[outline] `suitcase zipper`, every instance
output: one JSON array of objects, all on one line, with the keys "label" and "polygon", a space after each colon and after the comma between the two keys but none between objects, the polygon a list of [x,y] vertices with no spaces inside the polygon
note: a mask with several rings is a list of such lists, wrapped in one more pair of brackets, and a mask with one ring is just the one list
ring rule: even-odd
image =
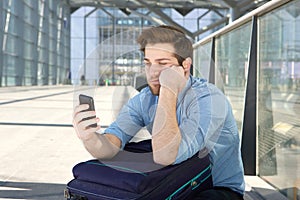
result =
[{"label": "suitcase zipper", "polygon": [[203,180],[201,180],[198,184],[197,179],[201,176],[211,168],[211,165],[209,165],[209,166],[195,177],[189,181],[187,182],[178,189],[164,200],[171,200],[173,197],[174,196],[184,188],[189,185],[191,185],[191,189],[193,190],[199,186],[200,186],[202,182],[203,182],[212,175],[211,174],[210,172]]},{"label": "suitcase zipper", "polygon": [[[124,200],[124,199],[116,198],[108,196],[100,195],[94,193],[82,191],[83,190],[79,190],[75,188],[73,188],[69,186],[66,187],[68,188],[64,190],[67,191],[67,195],[70,200],[71,200],[72,197],[76,196],[76,195],[72,195],[72,192],[69,191],[72,190],[77,191],[79,195],[77,196],[79,196],[84,199],[85,197],[88,200],[88,198],[84,196],[80,196],[80,194],[85,195],[91,195],[95,197],[96,198],[105,198],[102,200],[106,199],[104,200]],[[135,200],[134,198],[132,199],[125,199],[127,200]]]}]

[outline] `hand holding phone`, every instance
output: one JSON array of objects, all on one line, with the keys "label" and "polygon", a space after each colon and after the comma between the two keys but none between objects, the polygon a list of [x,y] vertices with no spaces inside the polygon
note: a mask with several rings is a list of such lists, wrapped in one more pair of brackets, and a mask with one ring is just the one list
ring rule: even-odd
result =
[{"label": "hand holding phone", "polygon": [[[83,112],[86,111],[95,111],[94,101],[92,97],[81,94],[79,96],[79,100],[80,104],[88,104],[89,106],[89,108],[88,109],[83,111]],[[87,120],[92,119],[97,117],[95,116],[91,117],[88,117],[83,119],[83,120]],[[95,124],[92,124],[88,127],[93,127],[93,128],[97,127],[97,123],[93,123]]]}]

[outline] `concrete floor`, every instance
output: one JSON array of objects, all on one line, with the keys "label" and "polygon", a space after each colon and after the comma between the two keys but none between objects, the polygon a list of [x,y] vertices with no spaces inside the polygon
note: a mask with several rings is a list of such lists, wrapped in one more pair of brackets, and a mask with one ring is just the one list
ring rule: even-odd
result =
[{"label": "concrete floor", "polygon": [[79,93],[83,93],[94,97],[96,102],[96,109],[100,116],[103,129],[108,126],[115,117],[122,104],[131,96],[137,93],[132,87],[102,87],[96,88],[65,86],[37,86],[35,87],[12,87],[0,88],[0,144],[1,148],[0,155],[0,199],[39,199],[52,200],[64,199],[63,192],[67,182],[72,179],[72,167],[78,162],[87,160],[92,158],[87,152],[77,137],[72,125],[72,120],[73,106],[78,103],[77,99]]},{"label": "concrete floor", "polygon": [[78,139],[71,125],[72,118],[73,98],[73,86],[64,86],[62,87],[26,87],[0,88],[0,144],[1,148],[0,155],[1,160],[0,165],[0,198],[3,199],[63,199],[63,190],[67,181],[72,178],[72,166],[78,162],[90,158],[89,154],[85,150]]}]

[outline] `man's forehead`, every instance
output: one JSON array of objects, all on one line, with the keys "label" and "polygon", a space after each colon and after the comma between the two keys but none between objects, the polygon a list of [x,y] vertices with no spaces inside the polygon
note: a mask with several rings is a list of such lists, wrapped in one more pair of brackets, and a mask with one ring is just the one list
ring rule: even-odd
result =
[{"label": "man's forehead", "polygon": [[145,50],[145,51],[150,50],[150,51],[152,50],[157,51],[157,50],[166,52],[171,53],[173,54],[175,51],[173,45],[169,43],[159,43],[155,44],[150,44],[146,45]]}]

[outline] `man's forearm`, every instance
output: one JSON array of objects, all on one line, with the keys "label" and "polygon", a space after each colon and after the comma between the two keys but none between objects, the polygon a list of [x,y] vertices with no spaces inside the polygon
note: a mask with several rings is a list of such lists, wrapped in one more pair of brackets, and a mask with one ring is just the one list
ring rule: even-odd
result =
[{"label": "man's forearm", "polygon": [[157,163],[164,165],[169,165],[175,162],[181,140],[181,135],[177,120],[176,113],[176,107],[177,97],[174,93],[163,87],[162,86],[159,98],[158,105],[156,112],[156,115],[154,121],[152,137],[152,142],[154,161]]},{"label": "man's forearm", "polygon": [[98,159],[108,159],[114,157],[119,151],[119,147],[118,147],[111,142],[105,135],[95,133],[90,139],[86,140],[83,141],[83,143],[88,152],[94,157]]}]

